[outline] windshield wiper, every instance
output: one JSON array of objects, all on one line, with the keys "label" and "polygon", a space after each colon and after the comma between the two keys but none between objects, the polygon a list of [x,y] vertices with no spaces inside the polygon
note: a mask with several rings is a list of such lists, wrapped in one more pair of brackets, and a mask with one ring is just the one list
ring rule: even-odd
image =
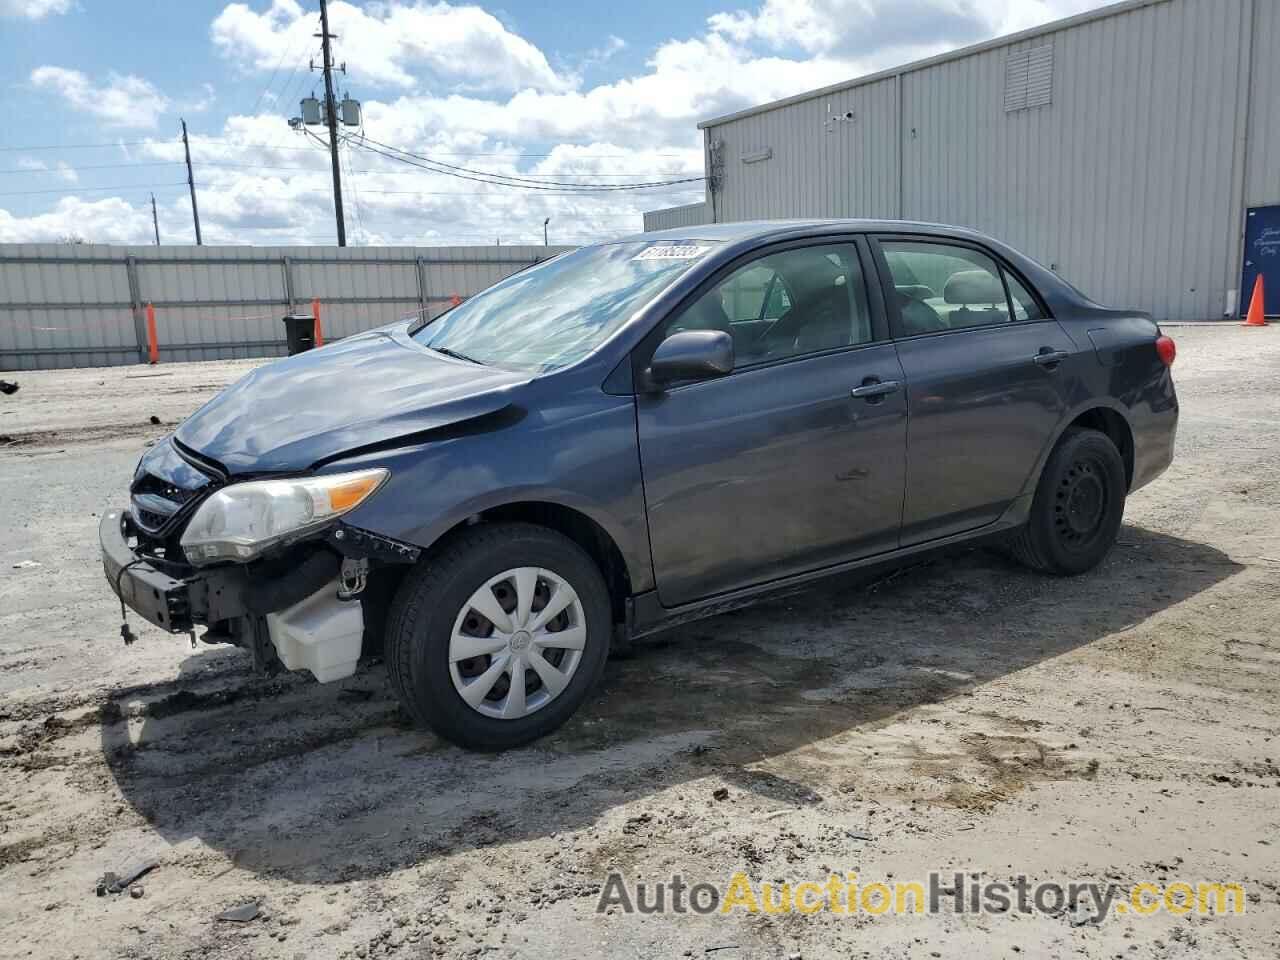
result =
[{"label": "windshield wiper", "polygon": [[450,349],[437,346],[429,346],[429,349],[450,357],[478,365],[485,365],[482,361]]}]

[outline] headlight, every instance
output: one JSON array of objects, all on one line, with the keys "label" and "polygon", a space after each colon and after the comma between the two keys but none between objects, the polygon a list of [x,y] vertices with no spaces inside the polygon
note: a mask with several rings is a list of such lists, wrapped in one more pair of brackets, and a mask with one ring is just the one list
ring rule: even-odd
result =
[{"label": "headlight", "polygon": [[312,532],[354,508],[375,492],[389,476],[389,470],[379,468],[350,473],[297,479],[256,481],[232,484],[211,495],[197,510],[182,536],[181,542],[189,562],[196,564],[225,560],[249,561],[270,546]]}]

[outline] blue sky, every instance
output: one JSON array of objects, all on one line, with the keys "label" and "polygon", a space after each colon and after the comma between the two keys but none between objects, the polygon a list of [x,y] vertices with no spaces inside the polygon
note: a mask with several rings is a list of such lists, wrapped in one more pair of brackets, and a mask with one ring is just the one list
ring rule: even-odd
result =
[{"label": "blue sky", "polygon": [[[364,104],[365,137],[457,165],[537,182],[620,183],[674,180],[702,173],[699,120],[1099,6],[1099,0],[657,0],[642,4],[612,4],[574,0],[496,5],[398,0],[330,3],[337,58],[349,64],[341,85]],[[192,242],[192,228],[178,138],[180,116],[190,126],[206,243],[333,243],[332,201],[324,146],[287,126],[301,96],[322,85],[306,61],[317,54],[318,0],[134,2],[130,0],[0,0],[0,68],[10,117],[0,148],[0,242],[79,236],[94,242],[150,242],[150,192],[156,195],[164,242]],[[353,131],[343,146],[349,243],[534,242],[549,215],[553,239],[574,243],[639,229],[640,211],[701,198],[698,183],[598,195],[515,189],[428,172],[368,151]]]}]

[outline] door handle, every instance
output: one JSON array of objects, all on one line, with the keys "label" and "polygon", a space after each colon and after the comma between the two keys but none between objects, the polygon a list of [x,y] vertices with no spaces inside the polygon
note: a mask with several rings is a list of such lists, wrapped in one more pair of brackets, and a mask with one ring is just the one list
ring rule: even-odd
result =
[{"label": "door handle", "polygon": [[868,382],[851,390],[851,396],[855,398],[868,399],[879,398],[897,392],[901,385],[898,380]]},{"label": "door handle", "polygon": [[1055,367],[1069,357],[1069,352],[1058,350],[1051,350],[1046,348],[1033,357],[1034,362],[1043,367],[1050,368]]}]

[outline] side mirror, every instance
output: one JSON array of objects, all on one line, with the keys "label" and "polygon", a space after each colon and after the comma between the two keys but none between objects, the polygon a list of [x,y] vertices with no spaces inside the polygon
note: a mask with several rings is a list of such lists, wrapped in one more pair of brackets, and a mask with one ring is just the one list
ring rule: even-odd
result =
[{"label": "side mirror", "polygon": [[735,362],[733,340],[729,334],[719,330],[692,330],[672,334],[660,343],[653,356],[647,372],[650,382],[657,385],[684,380],[701,380],[725,375],[733,371]]}]

